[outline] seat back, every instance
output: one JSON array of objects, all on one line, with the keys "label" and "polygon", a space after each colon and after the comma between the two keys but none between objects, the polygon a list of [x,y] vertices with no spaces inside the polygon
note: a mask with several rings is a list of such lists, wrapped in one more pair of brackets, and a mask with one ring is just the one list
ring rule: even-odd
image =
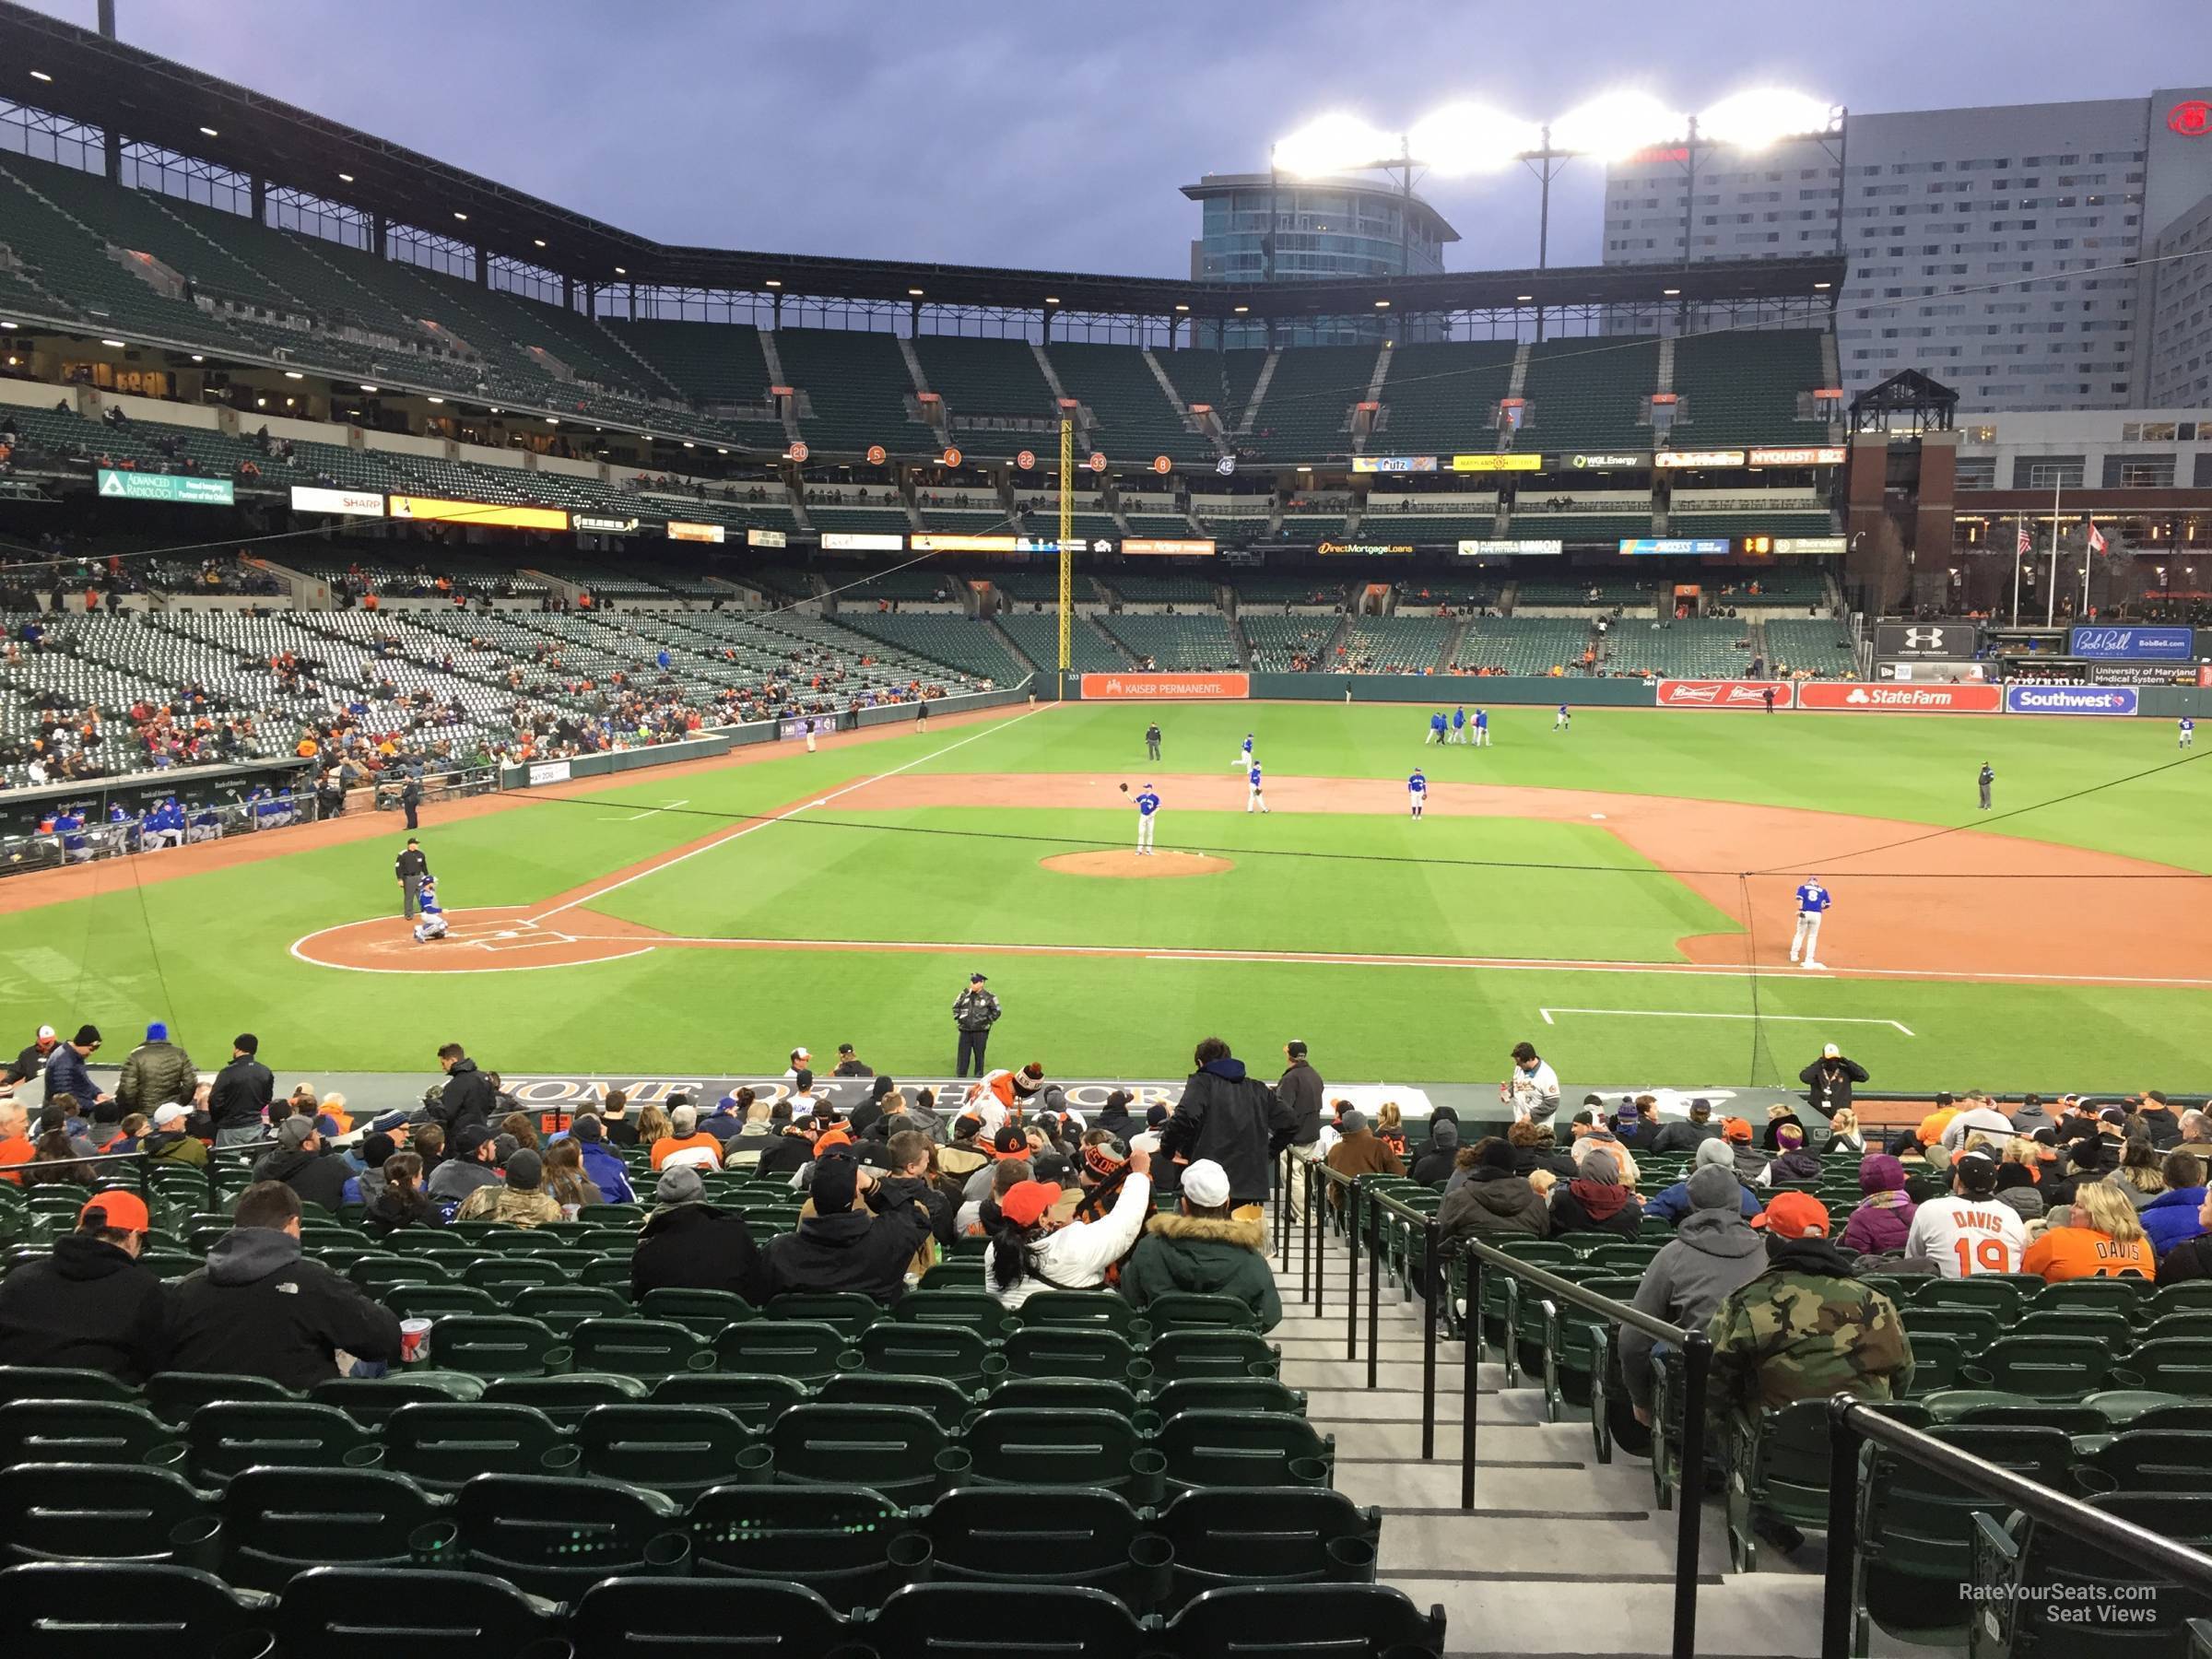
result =
[{"label": "seat back", "polygon": [[1032,1293],[1019,1307],[1017,1316],[1024,1326],[1068,1326],[1108,1329],[1126,1338],[1133,1337],[1147,1322],[1125,1300],[1110,1290],[1042,1290]]},{"label": "seat back", "polygon": [[653,1379],[688,1371],[714,1370],[715,1353],[706,1341],[675,1322],[627,1317],[588,1317],[576,1324],[573,1334],[573,1364],[577,1370]]},{"label": "seat back", "polygon": [[1029,1659],[1137,1659],[1148,1642],[1135,1618],[1123,1603],[1099,1590],[1075,1586],[1037,1586],[931,1583],[912,1585],[890,1594],[867,1629],[868,1644],[879,1653],[928,1654],[933,1659],[999,1659],[1011,1651]]},{"label": "seat back", "polygon": [[959,1481],[1003,1485],[1078,1486],[1119,1493],[1139,1505],[1156,1500],[1160,1491],[1160,1454],[1144,1446],[1136,1425],[1103,1410],[1041,1407],[991,1407],[979,1414],[969,1425],[960,1447],[970,1465]]},{"label": "seat back", "polygon": [[1026,1323],[1006,1336],[1002,1352],[1011,1377],[1057,1377],[1142,1380],[1150,1370],[1132,1371],[1137,1359],[1126,1337],[1102,1324],[1034,1324]]},{"label": "seat back", "polygon": [[180,1473],[163,1467],[126,1465],[22,1464],[0,1469],[0,1565],[62,1560],[135,1561],[214,1568],[215,1524],[201,1495]]},{"label": "seat back", "polygon": [[1143,1315],[1157,1335],[1188,1329],[1246,1331],[1258,1333],[1258,1314],[1247,1304],[1230,1296],[1170,1291],[1153,1298],[1143,1307]]},{"label": "seat back", "polygon": [[231,1654],[261,1654],[269,1652],[266,1614],[246,1608],[219,1580],[199,1569],[172,1565],[91,1562],[33,1562],[0,1571],[0,1650],[14,1659],[144,1659],[154,1653],[168,1659],[229,1659]]},{"label": "seat back", "polygon": [[134,1464],[143,1462],[157,1449],[180,1439],[176,1431],[142,1406],[109,1401],[20,1400],[0,1406],[0,1467],[24,1463]]},{"label": "seat back", "polygon": [[286,1583],[276,1603],[274,1623],[280,1653],[313,1653],[321,1659],[376,1659],[398,1650],[416,1659],[488,1659],[494,1655],[520,1655],[535,1643],[558,1641],[555,1614],[535,1605],[515,1585],[488,1575],[454,1571],[318,1567]]},{"label": "seat back", "polygon": [[773,1298],[762,1311],[765,1317],[777,1320],[816,1321],[834,1327],[850,1342],[885,1313],[883,1307],[871,1297],[858,1293],[817,1292],[813,1293],[788,1293]]},{"label": "seat back", "polygon": [[898,1541],[911,1531],[904,1508],[876,1490],[849,1483],[712,1488],[690,1501],[684,1523],[693,1543],[692,1570],[697,1579],[735,1578],[767,1583],[789,1582],[818,1591],[837,1606],[873,1606],[926,1564],[926,1552]]},{"label": "seat back", "polygon": [[529,1406],[481,1401],[465,1404],[412,1404],[394,1411],[383,1426],[384,1466],[407,1475],[431,1491],[452,1492],[479,1475],[489,1473],[525,1475],[566,1473],[574,1464],[577,1453],[546,1415]]},{"label": "seat back", "polygon": [[1441,1607],[1431,1606],[1425,1614],[1400,1590],[1372,1583],[1296,1583],[1223,1588],[1204,1593],[1178,1614],[1165,1632],[1171,1651],[1185,1655],[1235,1653],[1239,1659],[1296,1659],[1317,1652],[1346,1655],[1349,1659],[1435,1659],[1443,1653],[1445,1623]]},{"label": "seat back", "polygon": [[248,1467],[266,1466],[326,1469],[373,1465],[377,1455],[375,1437],[336,1406],[298,1401],[268,1402],[249,1400],[210,1403],[194,1412],[184,1430],[194,1479],[219,1487]]},{"label": "seat back", "polygon": [[719,1406],[648,1403],[600,1406],[584,1413],[574,1430],[582,1476],[649,1488],[679,1499],[714,1486],[748,1479],[747,1469],[765,1465],[765,1450],[757,1448],[753,1460],[743,1456],[755,1439],[739,1418]]},{"label": "seat back", "polygon": [[1173,1582],[1169,1608],[1211,1590],[1241,1583],[1370,1583],[1374,1578],[1381,1526],[1380,1511],[1359,1508],[1345,1495],[1325,1488],[1302,1486],[1273,1488],[1199,1488],[1184,1490],[1160,1510],[1153,1527],[1173,1548]]},{"label": "seat back", "polygon": [[756,1310],[741,1297],[731,1291],[664,1287],[648,1292],[636,1305],[637,1313],[646,1318],[680,1324],[697,1335],[712,1341],[728,1324],[743,1323],[758,1316]]},{"label": "seat back", "polygon": [[448,1540],[417,1536],[440,1518],[436,1501],[417,1483],[390,1470],[352,1468],[318,1469],[263,1467],[246,1468],[232,1478],[220,1496],[222,1572],[227,1581],[241,1587],[273,1593],[308,1568],[333,1565],[401,1567],[435,1564],[427,1547]]},{"label": "seat back", "polygon": [[713,1354],[721,1371],[782,1376],[813,1382],[858,1364],[841,1331],[823,1322],[762,1319],[725,1328],[714,1339]]},{"label": "seat back", "polygon": [[601,1406],[627,1404],[649,1398],[650,1386],[641,1379],[605,1372],[573,1372],[559,1376],[506,1378],[486,1384],[481,1398],[496,1404],[524,1406],[539,1410],[559,1428],[572,1429],[587,1412]]},{"label": "seat back", "polygon": [[651,1398],[656,1402],[712,1406],[729,1411],[757,1434],[786,1408],[812,1398],[807,1383],[787,1377],[720,1371],[712,1372],[677,1374],[662,1379],[652,1386]]},{"label": "seat back", "polygon": [[1147,1533],[1141,1513],[1117,1493],[1052,1487],[1038,1488],[964,1486],[943,1494],[927,1512],[926,1531],[932,1547],[931,1574],[935,1581],[1042,1586],[1070,1583],[1100,1589],[1141,1611],[1158,1605],[1167,1588],[1167,1554]]},{"label": "seat back", "polygon": [[1018,1322],[999,1300],[982,1288],[920,1288],[901,1298],[891,1309],[892,1320],[903,1324],[964,1325],[988,1339],[1001,1336]]},{"label": "seat back", "polygon": [[763,1579],[698,1578],[677,1581],[625,1578],[600,1583],[588,1589],[570,1611],[569,1636],[578,1653],[671,1653],[689,1648],[716,1649],[741,1631],[744,1653],[759,1659],[812,1659],[823,1653],[846,1651],[854,1639],[853,1627],[818,1593],[803,1585]]},{"label": "seat back", "polygon": [[1280,1351],[1253,1333],[1219,1330],[1181,1330],[1156,1338],[1146,1352],[1156,1385],[1191,1378],[1274,1378],[1279,1371]]},{"label": "seat back", "polygon": [[1321,1437],[1304,1418],[1261,1411],[1201,1409],[1184,1410],[1163,1420],[1153,1447],[1166,1462],[1165,1477],[1170,1490],[1195,1488],[1328,1486],[1334,1468],[1334,1437]]},{"label": "seat back", "polygon": [[454,1499],[452,1515],[461,1561],[469,1571],[491,1574],[535,1595],[560,1601],[615,1573],[660,1578],[682,1570],[689,1561],[690,1537],[682,1530],[679,1508],[665,1496],[606,1478],[569,1478],[494,1474],[465,1482]]},{"label": "seat back", "polygon": [[850,1406],[811,1402],[783,1411],[768,1429],[766,1439],[774,1454],[773,1474],[778,1483],[843,1485],[864,1472],[869,1484],[886,1496],[904,1501],[925,1501],[944,1481],[938,1460],[948,1445],[946,1431],[924,1411],[913,1406],[885,1405]]},{"label": "seat back", "polygon": [[886,1320],[873,1324],[860,1335],[859,1348],[863,1369],[878,1373],[940,1378],[969,1391],[983,1386],[987,1378],[1003,1374],[1006,1366],[991,1344],[971,1329],[953,1324],[900,1323]]},{"label": "seat back", "polygon": [[432,1327],[429,1341],[430,1360],[441,1368],[461,1371],[486,1379],[544,1375],[568,1367],[571,1351],[549,1329],[538,1322],[512,1315],[460,1314],[439,1319]]}]

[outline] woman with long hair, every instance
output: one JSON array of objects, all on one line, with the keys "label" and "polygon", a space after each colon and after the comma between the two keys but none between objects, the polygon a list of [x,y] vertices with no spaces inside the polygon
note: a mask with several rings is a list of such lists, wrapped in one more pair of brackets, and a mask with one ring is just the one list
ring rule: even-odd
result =
[{"label": "woman with long hair", "polygon": [[2116,1178],[2081,1184],[2074,1199],[2069,1226],[2051,1226],[2028,1247],[2021,1271],[2041,1276],[2048,1284],[2089,1277],[2156,1278],[2157,1259],[2126,1189]]},{"label": "woman with long hair", "polygon": [[672,1135],[672,1121],[668,1113],[658,1105],[646,1105],[640,1110],[635,1125],[636,1143],[648,1147]]},{"label": "woman with long hair", "polygon": [[412,1151],[396,1152],[383,1164],[383,1185],[364,1207],[363,1229],[374,1236],[383,1236],[412,1226],[438,1227],[443,1225],[442,1211],[423,1187],[423,1159]]},{"label": "woman with long hair", "polygon": [[1386,1143],[1402,1161],[1406,1155],[1407,1143],[1400,1106],[1391,1100],[1381,1105],[1373,1124],[1373,1129],[1376,1138]]},{"label": "woman with long hair", "polygon": [[41,1132],[35,1142],[32,1160],[21,1168],[22,1182],[27,1185],[66,1183],[89,1186],[93,1179],[90,1168],[79,1160],[82,1156],[65,1127],[53,1127]]},{"label": "woman with long hair", "polygon": [[1095,1289],[1106,1285],[1110,1272],[1135,1247],[1152,1208],[1151,1153],[1140,1146],[1130,1152],[1127,1172],[1112,1209],[1101,1218],[1047,1230],[1045,1218],[1063,1194],[1057,1183],[1031,1180],[1019,1182],[1005,1194],[984,1199],[978,1218],[989,1241],[984,1265],[985,1288],[1010,1310],[1018,1308],[1030,1295],[1041,1289]]},{"label": "woman with long hair", "polygon": [[583,1173],[582,1148],[572,1138],[562,1138],[545,1148],[543,1155],[543,1174],[546,1193],[561,1206],[564,1218],[574,1219],[582,1206],[605,1203],[601,1189]]},{"label": "woman with long hair", "polygon": [[508,1113],[499,1123],[496,1133],[513,1136],[518,1147],[541,1151],[541,1141],[536,1123],[530,1114],[519,1111]]},{"label": "woman with long hair", "polygon": [[1866,1143],[1853,1108],[1845,1107],[1836,1112],[1830,1121],[1832,1150],[1856,1157],[1864,1157],[1866,1151]]},{"label": "woman with long hair", "polygon": [[2139,1213],[2166,1190],[2161,1159],[2147,1135],[2131,1135],[2124,1145],[2118,1168],[2106,1177],[2106,1182],[2119,1189]]}]

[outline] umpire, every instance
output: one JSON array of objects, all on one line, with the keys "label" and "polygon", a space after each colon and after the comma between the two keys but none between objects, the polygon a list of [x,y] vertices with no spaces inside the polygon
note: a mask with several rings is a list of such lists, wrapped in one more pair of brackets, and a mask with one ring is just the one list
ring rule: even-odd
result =
[{"label": "umpire", "polygon": [[1148,724],[1146,734],[1146,739],[1148,759],[1154,760],[1161,759],[1161,747],[1162,733],[1156,721]]},{"label": "umpire", "polygon": [[394,875],[402,889],[403,906],[403,918],[412,918],[418,914],[421,882],[429,874],[427,860],[415,838],[410,837],[401,853],[394,860]]},{"label": "umpire", "polygon": [[956,1077],[967,1078],[971,1058],[976,1077],[982,1077],[985,1071],[985,1051],[992,1026],[1000,1018],[1003,1011],[997,998],[985,988],[987,975],[972,973],[966,988],[956,1000],[952,1009],[959,1035]]}]

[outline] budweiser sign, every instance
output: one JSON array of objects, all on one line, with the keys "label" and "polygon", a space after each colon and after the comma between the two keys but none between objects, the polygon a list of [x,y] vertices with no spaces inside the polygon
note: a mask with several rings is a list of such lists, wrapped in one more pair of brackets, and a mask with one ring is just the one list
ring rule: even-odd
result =
[{"label": "budweiser sign", "polygon": [[1661,680],[1657,687],[1657,705],[1664,708],[1765,710],[1768,694],[1771,693],[1775,709],[1793,707],[1793,687],[1789,682],[1738,680]]},{"label": "budweiser sign", "polygon": [[1957,713],[1994,714],[2003,712],[2003,688],[1987,684],[1927,685],[1889,683],[1877,684],[1813,681],[1797,686],[1797,706],[1805,710],[1868,712]]}]

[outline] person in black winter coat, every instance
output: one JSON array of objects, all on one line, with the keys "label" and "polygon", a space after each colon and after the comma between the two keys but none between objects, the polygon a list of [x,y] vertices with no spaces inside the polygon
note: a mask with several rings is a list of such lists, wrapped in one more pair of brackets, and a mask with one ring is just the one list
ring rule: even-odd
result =
[{"label": "person in black winter coat", "polygon": [[1289,1145],[1300,1147],[1319,1142],[1325,1088],[1319,1072],[1309,1063],[1306,1042],[1295,1041],[1286,1044],[1287,1067],[1276,1086],[1277,1101],[1290,1116]]},{"label": "person in black winter coat", "polygon": [[704,1203],[704,1183],[697,1168],[678,1165],[664,1171],[656,1188],[657,1206],[641,1230],[631,1261],[631,1294],[633,1301],[660,1288],[732,1291],[757,1306],[765,1302],[766,1263],[742,1214],[722,1210]]},{"label": "person in black winter coat", "polygon": [[1411,1166],[1411,1179],[1424,1185],[1440,1188],[1451,1175],[1459,1147],[1459,1128],[1454,1118],[1432,1117],[1427,1147]]},{"label": "person in black winter coat", "polygon": [[264,1132],[265,1112],[274,1096],[274,1077],[268,1067],[257,1060],[258,1040],[253,1033],[242,1033],[234,1040],[232,1057],[210,1084],[207,1116],[218,1146],[258,1139]]},{"label": "person in black winter coat", "polygon": [[760,1154],[755,1171],[760,1175],[793,1175],[814,1159],[811,1120],[787,1122],[771,1144]]},{"label": "person in black winter coat", "polygon": [[1822,1055],[1800,1071],[1800,1080],[1807,1086],[1807,1104],[1826,1118],[1832,1118],[1838,1112],[1853,1107],[1853,1088],[1870,1079],[1866,1068],[1843,1055],[1836,1043],[1824,1044]]},{"label": "person in black winter coat", "polygon": [[439,1050],[439,1064],[447,1076],[437,1103],[427,1110],[429,1119],[444,1126],[450,1143],[458,1130],[471,1123],[488,1128],[495,1116],[496,1092],[488,1077],[467,1057],[460,1043],[449,1042]]},{"label": "person in black winter coat", "polygon": [[1721,1125],[1712,1121],[1711,1102],[1702,1098],[1691,1100],[1687,1119],[1665,1122],[1658,1130],[1651,1144],[1651,1149],[1661,1154],[1684,1153],[1694,1154],[1699,1145],[1722,1135]]},{"label": "person in black winter coat", "polygon": [[817,1214],[802,1219],[795,1231],[772,1239],[765,1252],[765,1298],[788,1292],[857,1291],[887,1303],[902,1294],[906,1269],[933,1227],[921,1182],[906,1177],[877,1178],[849,1156],[834,1155],[818,1160],[809,1190]]},{"label": "person in black winter coat", "polygon": [[160,1368],[167,1348],[168,1295],[159,1278],[137,1260],[150,1221],[144,1202],[132,1193],[98,1194],[81,1208],[76,1230],[55,1241],[52,1254],[19,1266],[0,1283],[0,1365],[88,1369],[102,1371],[127,1384],[137,1385]]},{"label": "person in black winter coat", "polygon": [[1578,1232],[1614,1232],[1631,1241],[1640,1237],[1641,1212],[1638,1199],[1619,1182],[1619,1164],[1610,1152],[1599,1148],[1585,1155],[1578,1177],[1556,1185],[1550,1196],[1549,1213],[1551,1236]]},{"label": "person in black winter coat", "polygon": [[172,1316],[165,1370],[266,1378],[288,1389],[304,1390],[338,1375],[337,1352],[388,1365],[400,1359],[398,1318],[331,1269],[301,1255],[300,1201],[290,1187],[277,1182],[257,1182],[240,1195],[232,1229],[207,1252],[206,1266],[184,1278],[172,1292]]},{"label": "person in black winter coat", "polygon": [[1291,1142],[1294,1118],[1272,1088],[1247,1076],[1242,1063],[1233,1058],[1226,1041],[1211,1036],[1195,1045],[1195,1070],[1185,1082],[1181,1100],[1161,1129],[1159,1150],[1164,1164],[1179,1158],[1187,1164],[1208,1159],[1219,1164],[1229,1178],[1231,1206],[1264,1203],[1269,1194],[1272,1158]]},{"label": "person in black winter coat", "polygon": [[1524,1177],[1539,1170],[1547,1170],[1564,1180],[1571,1179],[1581,1173],[1571,1153],[1558,1147],[1550,1126],[1529,1120],[1519,1120],[1509,1128],[1507,1139],[1512,1150],[1514,1172]]},{"label": "person in black winter coat", "polygon": [[351,1171],[343,1157],[326,1155],[324,1143],[312,1119],[298,1116],[286,1118],[279,1125],[276,1149],[264,1156],[253,1167],[255,1182],[281,1182],[294,1191],[300,1198],[335,1214],[343,1203]]}]

